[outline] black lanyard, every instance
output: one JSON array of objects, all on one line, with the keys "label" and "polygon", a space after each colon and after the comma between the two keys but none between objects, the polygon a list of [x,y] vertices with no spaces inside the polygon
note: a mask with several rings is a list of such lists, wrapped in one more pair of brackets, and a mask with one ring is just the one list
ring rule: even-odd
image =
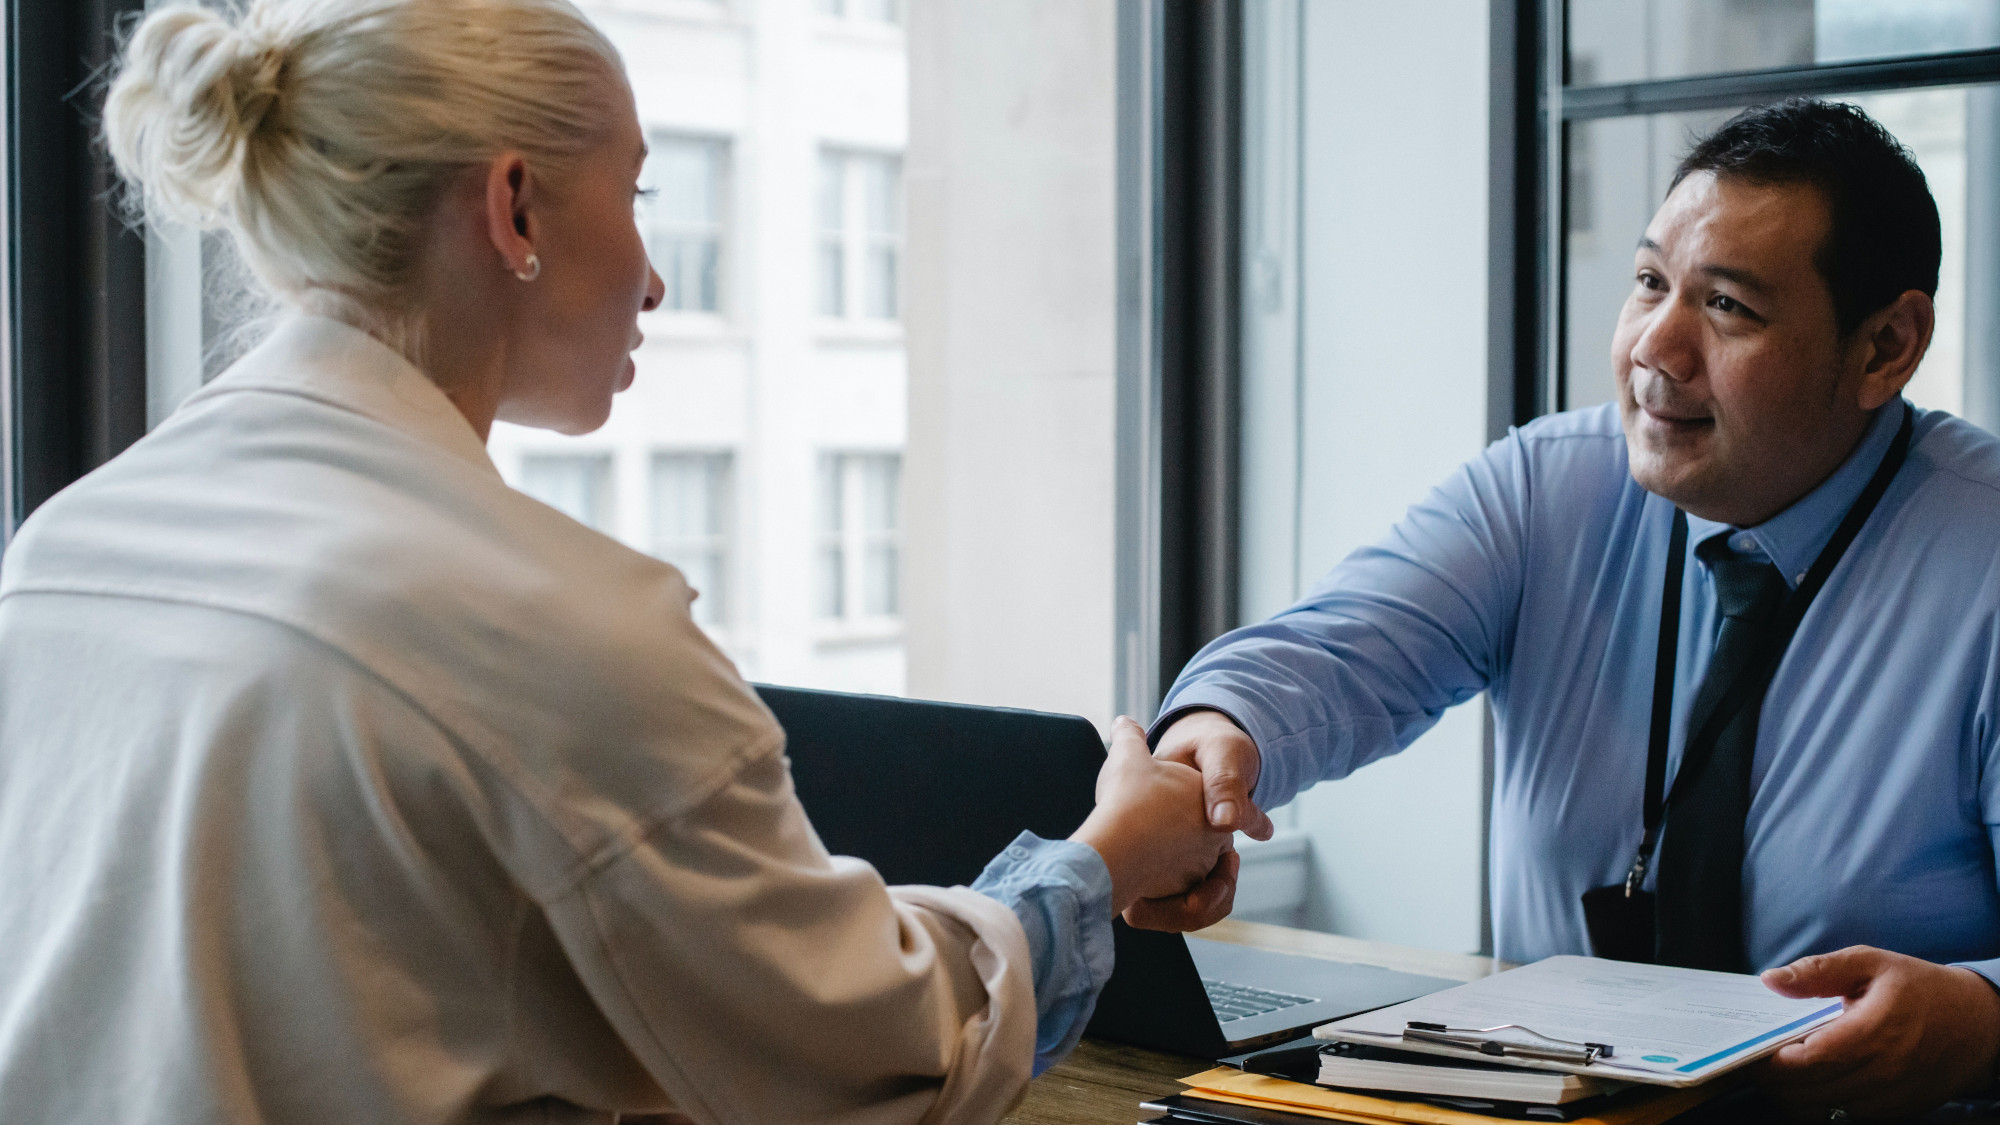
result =
[{"label": "black lanyard", "polygon": [[[1907,456],[1913,432],[1914,409],[1906,403],[1902,423],[1880,465],[1803,578],[1784,600],[1760,649],[1731,684],[1698,731],[1690,731],[1676,777],[1693,775],[1711,754],[1727,724],[1753,696],[1761,697],[1809,606],[1879,502]],[[1688,530],[1685,512],[1675,508],[1663,586],[1643,812],[1643,839],[1624,886],[1628,898],[1642,885],[1673,792],[1666,791],[1665,774],[1673,706],[1681,600]]]}]

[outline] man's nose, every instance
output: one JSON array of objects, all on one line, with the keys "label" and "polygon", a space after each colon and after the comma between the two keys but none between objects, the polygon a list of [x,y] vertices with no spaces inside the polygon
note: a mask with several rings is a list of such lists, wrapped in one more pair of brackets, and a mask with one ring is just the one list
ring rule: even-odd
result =
[{"label": "man's nose", "polygon": [[1681,382],[1691,379],[1700,368],[1700,310],[1691,308],[1677,298],[1662,302],[1646,314],[1641,330],[1632,347],[1632,363],[1636,366]]}]

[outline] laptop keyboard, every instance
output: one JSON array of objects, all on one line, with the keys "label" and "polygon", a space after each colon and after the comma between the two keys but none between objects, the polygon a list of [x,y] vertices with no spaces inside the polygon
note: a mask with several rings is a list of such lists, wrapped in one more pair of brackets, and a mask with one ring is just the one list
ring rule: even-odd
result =
[{"label": "laptop keyboard", "polygon": [[1293,995],[1207,978],[1201,979],[1219,1022],[1223,1023],[1317,1002],[1316,998]]}]

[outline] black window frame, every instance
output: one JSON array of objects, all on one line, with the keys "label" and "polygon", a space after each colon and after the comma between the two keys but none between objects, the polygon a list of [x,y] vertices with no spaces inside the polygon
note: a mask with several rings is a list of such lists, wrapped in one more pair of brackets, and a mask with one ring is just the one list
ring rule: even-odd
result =
[{"label": "black window frame", "polygon": [[102,85],[123,22],[144,9],[143,0],[5,0],[6,65],[4,271],[0,307],[4,309],[4,395],[0,395],[0,538],[6,540],[41,502],[143,436],[146,426],[146,236],[126,225],[116,205],[114,172],[96,137]]}]

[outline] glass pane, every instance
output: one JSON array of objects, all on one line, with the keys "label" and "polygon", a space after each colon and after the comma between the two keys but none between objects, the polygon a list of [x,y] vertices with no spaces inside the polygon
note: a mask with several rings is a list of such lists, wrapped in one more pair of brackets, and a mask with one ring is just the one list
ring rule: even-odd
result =
[{"label": "glass pane", "polygon": [[718,218],[719,146],[712,142],[656,135],[650,140],[650,149],[641,178],[641,187],[658,193],[647,201],[648,209],[658,222],[676,227],[713,228]]},{"label": "glass pane", "polygon": [[897,596],[898,580],[898,553],[896,545],[892,542],[873,544],[867,548],[864,560],[863,613],[877,617],[894,617],[899,611]]},{"label": "glass pane", "polygon": [[[1992,340],[2000,307],[1994,267],[2000,214],[1993,213],[2000,191],[2000,116],[1995,113],[1995,87],[1953,87],[1841,97],[1861,106],[1913,151],[1939,208],[1943,249],[1933,342],[1907,393],[1918,405],[1966,414],[1987,426],[1996,423],[1984,404],[1997,378]],[[1571,125],[1570,225],[1566,266],[1566,347],[1568,406],[1579,407],[1612,400],[1615,394],[1608,355],[1612,332],[1632,281],[1633,247],[1664,195],[1675,164],[1695,139],[1731,116],[1730,110],[1697,114],[1609,119]],[[1982,128],[1968,128],[1974,118],[1986,123]],[[1976,210],[1968,200],[1984,200]]]},{"label": "glass pane", "polygon": [[822,535],[838,537],[845,530],[845,481],[848,458],[836,455],[821,457],[818,481],[817,526]]},{"label": "glass pane", "polygon": [[147,224],[146,293],[147,428],[159,425],[189,396],[254,346],[276,305],[257,288],[227,235],[177,224],[153,223]]},{"label": "glass pane", "polygon": [[719,278],[722,250],[721,197],[722,146],[716,142],[655,134],[652,139],[640,186],[654,194],[641,197],[638,210],[652,262],[665,283],[665,310],[716,312],[719,304]]},{"label": "glass pane", "polygon": [[858,0],[859,4],[857,15],[860,19],[892,24],[901,23],[901,5],[899,0]]},{"label": "glass pane", "polygon": [[845,310],[845,256],[842,242],[837,239],[823,240],[818,250],[817,265],[817,312],[827,316],[841,316]]},{"label": "glass pane", "polygon": [[1566,407],[1575,408],[1611,401],[1617,396],[1608,356],[1612,332],[1632,284],[1635,246],[1663,197],[1677,162],[1697,138],[1733,116],[1734,109],[1694,113],[1572,122],[1569,128],[1569,178],[1565,305]]},{"label": "glass pane", "polygon": [[824,233],[837,236],[845,233],[846,160],[838,155],[828,153],[820,156],[818,178],[817,214],[820,230]]},{"label": "glass pane", "polygon": [[682,311],[716,311],[719,303],[719,282],[721,251],[720,239],[714,236],[682,235],[656,235],[649,243],[649,254],[666,287],[661,308]]},{"label": "glass pane", "polygon": [[523,458],[517,488],[587,526],[603,530],[608,522],[610,457],[602,455],[537,454]]},{"label": "glass pane", "polygon": [[848,160],[838,154],[822,153],[819,160],[817,207],[818,224],[821,233],[816,264],[817,282],[817,312],[829,316],[843,316],[846,312],[846,258],[847,220],[846,211]]},{"label": "glass pane", "polygon": [[1571,81],[1576,84],[1610,83],[2000,46],[2000,4],[1987,0],[1594,0],[1568,5]]},{"label": "glass pane", "polygon": [[727,490],[727,455],[661,454],[654,458],[653,518],[655,537],[662,542],[703,540],[722,534]]},{"label": "glass pane", "polygon": [[822,547],[818,552],[817,593],[817,613],[821,618],[836,619],[845,616],[845,557],[843,548],[836,544]]},{"label": "glass pane", "polygon": [[898,315],[898,251],[894,245],[872,247],[867,257],[865,314],[872,318],[894,320]]},{"label": "glass pane", "polygon": [[725,454],[661,454],[654,457],[652,489],[653,554],[676,565],[699,595],[692,610],[697,622],[707,626],[720,625],[727,617],[726,560],[731,552],[726,529],[730,503],[730,458]]},{"label": "glass pane", "polygon": [[899,166],[893,159],[880,157],[855,158],[862,184],[865,228],[869,234],[894,236],[900,234]]},{"label": "glass pane", "polygon": [[[528,457],[608,454],[601,527],[635,548],[669,557],[704,594],[693,610],[748,679],[1079,712],[1107,725],[1114,712],[1113,471],[1116,333],[1116,9],[1104,4],[991,6],[977,21],[936,20],[908,29],[909,5],[882,0],[812,0],[725,5],[741,19],[685,18],[638,0],[581,0],[579,6],[620,48],[655,157],[644,175],[660,193],[641,214],[642,232],[666,287],[669,313],[642,315],[636,377],[599,433],[577,439],[500,423],[488,446],[501,473],[518,482]],[[825,453],[922,460],[930,489],[897,511],[889,479],[857,467],[843,487]],[[659,461],[731,451],[723,530],[704,530],[693,462]],[[898,168],[935,170],[927,229],[911,231]],[[907,350],[900,327],[918,317],[941,346],[923,355]],[[940,283],[919,301],[902,282],[920,270]],[[1007,573],[1015,606],[991,598],[993,573]],[[927,114],[927,130],[912,132],[911,106]],[[927,607],[922,619],[899,614],[915,598]]]},{"label": "glass pane", "polygon": [[896,529],[899,482],[899,459],[893,456],[868,456],[853,459],[861,473],[862,504],[860,529],[865,532],[892,532]]}]

